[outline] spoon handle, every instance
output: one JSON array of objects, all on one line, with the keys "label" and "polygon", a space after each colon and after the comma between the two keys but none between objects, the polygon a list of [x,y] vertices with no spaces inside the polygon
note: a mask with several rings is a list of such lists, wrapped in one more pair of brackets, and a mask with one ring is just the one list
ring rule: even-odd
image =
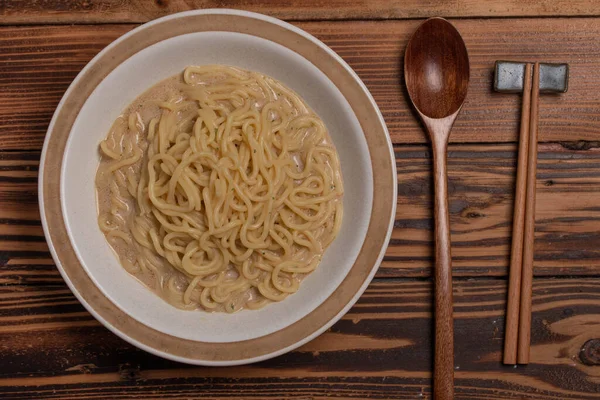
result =
[{"label": "spoon handle", "polygon": [[433,151],[433,165],[435,198],[434,205],[435,229],[435,267],[434,271],[435,313],[435,347],[434,370],[434,400],[452,400],[454,396],[454,361],[453,330],[453,305],[450,236],[448,205],[447,172],[447,150],[448,144],[447,135],[431,132]]}]

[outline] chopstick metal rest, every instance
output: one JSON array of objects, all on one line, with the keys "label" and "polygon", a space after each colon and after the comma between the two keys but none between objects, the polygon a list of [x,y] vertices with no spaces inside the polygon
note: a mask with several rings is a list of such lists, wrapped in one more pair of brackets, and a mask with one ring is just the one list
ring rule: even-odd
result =
[{"label": "chopstick metal rest", "polygon": [[506,318],[504,357],[504,364],[527,364],[529,360],[533,266],[535,219],[535,198],[537,159],[538,103],[539,93],[565,93],[568,88],[568,64],[535,63],[533,70],[533,78],[531,63],[504,61],[496,61],[494,89],[502,93],[523,93],[518,162],[513,221],[513,231]]}]

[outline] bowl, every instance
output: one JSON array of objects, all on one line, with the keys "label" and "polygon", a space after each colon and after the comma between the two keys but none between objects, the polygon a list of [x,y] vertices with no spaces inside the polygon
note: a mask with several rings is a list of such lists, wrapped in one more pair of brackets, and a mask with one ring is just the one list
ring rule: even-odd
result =
[{"label": "bowl", "polygon": [[[94,58],[73,81],[57,108],[48,130],[40,163],[39,198],[43,227],[54,260],[65,281],[82,304],[107,328],[134,345],[165,358],[198,365],[234,365],[255,362],[279,355],[298,347],[322,333],[343,316],[365,290],[380,264],[390,236],[394,220],[397,188],[393,151],[384,121],[373,99],[360,79],[340,57],[313,36],[289,24],[267,16],[243,11],[218,9],[185,12],[154,20],[135,29],[116,40]],[[344,181],[344,219],[340,233],[326,252],[319,267],[303,281],[299,291],[285,300],[254,311],[243,311],[233,314],[180,310],[168,304],[140,283],[123,269],[98,227],[94,179],[99,162],[98,145],[122,110],[138,96],[156,83],[183,70],[187,65],[226,64],[270,75],[296,91],[324,121],[339,153]]]}]

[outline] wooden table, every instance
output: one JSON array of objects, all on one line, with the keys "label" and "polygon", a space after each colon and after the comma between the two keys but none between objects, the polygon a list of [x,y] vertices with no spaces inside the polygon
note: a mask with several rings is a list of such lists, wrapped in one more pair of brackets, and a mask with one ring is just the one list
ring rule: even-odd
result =
[{"label": "wooden table", "polygon": [[[266,0],[259,3],[210,0],[157,0],[153,2],[104,0],[67,1],[63,0],[30,1],[4,0],[0,2],[0,306],[0,398],[5,399],[293,398],[422,399],[431,398],[432,341],[431,297],[432,235],[430,154],[424,133],[407,104],[401,70],[402,54],[410,34],[427,15],[449,16],[465,38],[472,62],[470,93],[450,139],[449,181],[455,285],[456,399],[600,399],[600,18],[600,2],[582,0],[560,1],[531,0],[423,2],[419,0],[372,1]],[[143,22],[176,11],[219,6],[240,7],[286,19],[324,41],[353,67],[370,89],[385,117],[396,150],[399,192],[395,229],[379,274],[355,307],[327,333],[292,353],[254,365],[231,368],[202,368],[166,361],[131,346],[104,328],[75,299],[56,270],[43,237],[37,202],[37,173],[41,147],[49,121],[64,91],[84,65],[108,43]],[[571,63],[570,92],[561,96],[543,96],[541,103],[531,365],[515,367],[501,365],[507,273],[514,189],[520,96],[493,94],[491,87],[493,63],[498,59],[520,59]]]}]

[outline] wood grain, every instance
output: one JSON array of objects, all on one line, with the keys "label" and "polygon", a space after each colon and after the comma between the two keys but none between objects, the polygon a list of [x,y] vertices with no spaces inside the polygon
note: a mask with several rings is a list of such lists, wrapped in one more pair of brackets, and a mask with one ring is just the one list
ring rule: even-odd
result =
[{"label": "wood grain", "polygon": [[415,0],[369,0],[361,0],[353,2],[342,0],[333,0],[325,2],[317,0],[296,0],[284,2],[277,0],[264,0],[259,2],[227,0],[160,0],[148,1],[136,0],[132,1],[112,0],[76,1],[62,0],[46,1],[36,0],[25,2],[14,0],[6,0],[0,3],[0,24],[17,24],[46,23],[59,24],[82,23],[140,23],[176,12],[210,8],[234,8],[263,13],[280,18],[290,20],[421,18],[437,15],[448,17],[511,17],[534,16],[589,16],[600,15],[600,5],[592,0],[553,1],[537,0],[524,1],[512,0],[500,2],[492,0],[469,0],[426,2]]},{"label": "wood grain", "polygon": [[[0,396],[4,399],[110,399],[195,398],[302,398],[321,399],[332,395],[337,398],[360,399],[374,398],[431,399],[431,283],[426,281],[375,281],[349,313],[325,334],[290,354],[254,365],[228,368],[205,368],[188,366],[164,360],[132,347],[104,328],[83,309],[64,284],[12,285],[0,287]],[[525,392],[530,399],[597,399],[600,359],[586,351],[600,339],[600,279],[537,279],[534,287],[532,353],[530,366],[515,369],[501,364],[503,327],[506,286],[503,280],[458,280],[454,287],[456,328],[456,399],[509,399]]]},{"label": "wood grain", "polygon": [[[449,186],[450,222],[452,229],[453,263],[455,275],[505,275],[509,259],[509,252],[516,163],[516,145],[451,145],[449,155]],[[535,261],[535,274],[561,275],[567,271],[572,275],[597,273],[599,264],[596,244],[598,239],[596,224],[598,208],[598,157],[600,153],[595,150],[579,151],[576,155],[558,144],[544,144],[540,146],[537,186]],[[382,273],[427,273],[432,257],[431,190],[429,152],[418,146],[403,146],[397,148],[396,156],[398,168],[399,194],[396,224]],[[591,163],[579,164],[585,159]]]},{"label": "wood grain", "polygon": [[[600,385],[600,258],[599,207],[600,175],[600,25],[594,16],[600,16],[600,3],[590,0],[477,1],[473,0],[426,2],[415,0],[306,1],[156,0],[151,2],[114,0],[0,0],[0,77],[0,361],[0,399],[55,399],[262,398],[430,399],[432,370],[431,267],[433,259],[431,157],[422,128],[407,104],[400,66],[408,37],[420,21],[393,19],[420,19],[433,15],[466,18],[453,21],[466,40],[472,64],[469,97],[452,134],[449,157],[449,204],[452,229],[456,328],[456,399],[597,399]],[[252,10],[287,19],[321,39],[345,59],[367,84],[383,112],[396,148],[399,192],[395,229],[379,275],[353,309],[327,333],[290,354],[256,365],[228,368],[199,368],[166,361],[133,347],[106,330],[84,310],[65,285],[49,255],[42,232],[37,203],[37,175],[39,152],[50,118],[64,91],[80,70],[103,47],[138,24],[177,11],[210,7],[232,7]],[[531,364],[515,369],[501,365],[506,291],[506,273],[509,257],[520,97],[491,92],[493,62],[500,59],[571,63],[570,93],[540,99],[540,141],[538,166]],[[40,26],[34,24],[82,24],[102,25]],[[539,16],[568,18],[526,18]]]},{"label": "wood grain", "polygon": [[[449,158],[449,204],[453,251],[453,272],[455,276],[506,276],[509,259],[517,145],[510,144],[450,145]],[[573,150],[566,147],[577,148],[577,143],[553,144],[540,144],[537,187],[536,233],[534,273],[538,276],[584,275],[599,275],[600,259],[598,223],[600,216],[598,201],[600,194],[600,150],[595,148],[584,150]],[[0,152],[0,284],[3,278],[33,280],[58,277],[52,265],[45,267],[50,258],[41,227],[37,202],[37,173],[39,152]],[[399,194],[395,228],[378,277],[424,277],[430,275],[433,260],[431,154],[426,145],[409,145],[395,147],[397,163]]]},{"label": "wood grain", "polygon": [[[540,141],[587,141],[584,146],[597,147],[600,134],[600,75],[596,73],[600,68],[600,24],[593,18],[555,19],[459,20],[453,21],[465,39],[471,61],[471,82],[465,106],[454,127],[451,142],[516,142],[519,122],[520,96],[492,93],[492,73],[494,61],[498,59],[514,59],[553,62],[569,62],[571,74],[569,92],[559,96],[543,96],[540,107]],[[0,150],[39,149],[52,114],[65,90],[84,65],[107,44],[131,29],[133,25],[64,26],[0,27],[0,128],[3,132]],[[398,144],[425,143],[427,139],[413,112],[408,105],[401,76],[402,55],[409,36],[420,21],[325,21],[321,22],[299,22],[295,25],[315,35],[329,45],[353,67],[369,87],[383,113],[393,141]]]}]

